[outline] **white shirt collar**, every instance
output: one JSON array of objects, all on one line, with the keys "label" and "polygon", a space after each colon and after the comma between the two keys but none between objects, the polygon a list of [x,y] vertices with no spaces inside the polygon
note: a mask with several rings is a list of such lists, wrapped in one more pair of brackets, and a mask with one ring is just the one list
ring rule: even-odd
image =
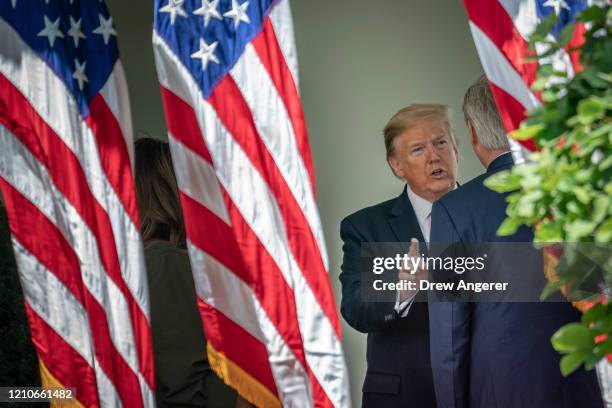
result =
[{"label": "white shirt collar", "polygon": [[[429,242],[430,231],[431,227],[431,221],[430,217],[433,203],[432,203],[413,192],[408,184],[406,184],[406,189],[409,200],[414,210],[419,225],[424,238],[426,242]],[[457,187],[456,183],[454,189],[456,189]]]},{"label": "white shirt collar", "polygon": [[497,155],[489,164],[489,167],[491,163],[492,163],[498,158],[504,155],[510,153],[511,155],[512,151],[511,150],[505,151]]},{"label": "white shirt collar", "polygon": [[408,184],[406,189],[409,200],[415,212],[418,221],[421,226],[425,223],[426,218],[430,215],[432,207],[432,203],[413,192]]}]

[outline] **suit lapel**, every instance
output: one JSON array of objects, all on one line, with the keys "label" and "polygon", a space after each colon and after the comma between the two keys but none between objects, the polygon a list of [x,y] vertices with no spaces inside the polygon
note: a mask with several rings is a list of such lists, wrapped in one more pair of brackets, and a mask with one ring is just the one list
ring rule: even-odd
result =
[{"label": "suit lapel", "polygon": [[406,191],[406,187],[405,186],[401,195],[397,197],[388,217],[388,221],[390,226],[397,238],[398,242],[409,242],[411,238],[415,238],[420,242],[425,242],[413,208],[408,198]]}]

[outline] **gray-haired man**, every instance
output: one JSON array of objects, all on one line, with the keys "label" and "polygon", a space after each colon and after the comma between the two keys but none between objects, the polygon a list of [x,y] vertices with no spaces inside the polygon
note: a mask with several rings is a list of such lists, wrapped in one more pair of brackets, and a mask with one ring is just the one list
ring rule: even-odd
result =
[{"label": "gray-haired man", "polygon": [[[551,347],[550,338],[557,329],[568,322],[579,319],[579,314],[569,303],[500,303],[434,302],[429,303],[431,357],[437,403],[442,408],[458,407],[483,408],[504,407],[603,407],[595,373],[579,369],[567,378],[560,375],[559,356]],[[474,152],[487,171],[483,174],[444,196],[433,205],[431,235],[432,257],[444,251],[439,245],[461,243],[455,247],[465,248],[494,242],[493,248],[505,245],[523,245],[526,253],[514,254],[514,263],[518,257],[534,255],[529,249],[533,236],[531,229],[522,228],[512,237],[497,237],[496,231],[505,217],[506,196],[485,188],[483,181],[495,172],[512,168],[513,162],[505,132],[486,78],[482,77],[466,92],[463,108]],[[497,275],[510,277],[516,270],[507,258],[501,257],[490,268]],[[541,257],[533,256],[528,267],[534,276],[542,276]]]}]

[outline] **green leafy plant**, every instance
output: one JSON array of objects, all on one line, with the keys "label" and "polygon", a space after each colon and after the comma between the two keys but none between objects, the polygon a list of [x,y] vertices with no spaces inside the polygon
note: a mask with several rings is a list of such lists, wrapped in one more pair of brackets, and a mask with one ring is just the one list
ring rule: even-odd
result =
[{"label": "green leafy plant", "polygon": [[540,63],[537,79],[531,87],[541,96],[542,105],[528,113],[528,117],[512,135],[517,140],[533,139],[539,150],[529,155],[527,163],[497,174],[486,180],[486,185],[495,191],[507,193],[507,217],[498,229],[498,235],[513,235],[521,225],[534,227],[534,243],[544,246],[556,243],[555,272],[542,296],[546,297],[557,290],[562,290],[584,313],[581,321],[563,326],[552,338],[553,347],[564,355],[561,361],[561,370],[566,376],[583,364],[590,369],[603,357],[612,355],[612,305],[608,303],[610,296],[608,289],[612,281],[612,262],[609,245],[612,240],[612,41],[612,10],[608,2],[585,9],[578,17],[578,22],[586,26],[585,41],[576,51],[580,52],[581,71],[572,76],[543,61],[566,47],[575,29],[575,24],[568,24],[554,40],[549,34],[555,22],[554,16],[542,22],[530,39],[530,49],[536,50]]}]

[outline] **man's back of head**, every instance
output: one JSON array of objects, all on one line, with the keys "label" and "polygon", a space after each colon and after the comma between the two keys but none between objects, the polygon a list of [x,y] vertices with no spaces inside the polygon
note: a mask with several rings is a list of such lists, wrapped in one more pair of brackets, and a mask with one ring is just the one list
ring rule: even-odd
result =
[{"label": "man's back of head", "polygon": [[468,131],[473,149],[483,166],[487,167],[496,157],[505,152],[510,151],[510,147],[508,139],[487,79],[483,74],[473,85],[468,88],[464,97],[463,106],[463,111],[465,118]]}]

